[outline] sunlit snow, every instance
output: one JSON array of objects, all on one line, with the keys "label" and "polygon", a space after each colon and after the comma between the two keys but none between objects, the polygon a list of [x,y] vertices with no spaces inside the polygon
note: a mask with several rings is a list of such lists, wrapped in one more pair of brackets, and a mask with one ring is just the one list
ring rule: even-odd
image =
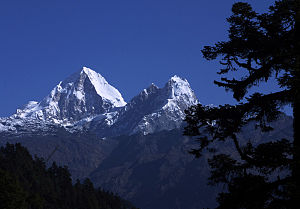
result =
[{"label": "sunlit snow", "polygon": [[110,101],[114,104],[115,107],[119,107],[127,105],[126,104],[119,91],[108,83],[105,79],[104,77],[103,77],[98,73],[86,67],[83,67],[82,74],[83,72],[87,74],[90,80],[95,88],[96,91],[101,97],[106,99]]}]

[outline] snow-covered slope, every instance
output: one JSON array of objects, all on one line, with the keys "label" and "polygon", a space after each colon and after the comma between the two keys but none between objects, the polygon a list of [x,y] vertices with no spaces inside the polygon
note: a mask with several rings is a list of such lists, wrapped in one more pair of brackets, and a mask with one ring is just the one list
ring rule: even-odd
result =
[{"label": "snow-covered slope", "polygon": [[104,77],[103,77],[98,73],[88,68],[84,67],[83,66],[83,71],[82,69],[81,74],[84,72],[88,77],[90,81],[94,87],[98,95],[104,99],[106,101],[112,103],[112,105],[115,107],[119,107],[124,106],[127,104],[126,103],[122,97],[122,96],[118,90],[112,86],[106,81]]}]

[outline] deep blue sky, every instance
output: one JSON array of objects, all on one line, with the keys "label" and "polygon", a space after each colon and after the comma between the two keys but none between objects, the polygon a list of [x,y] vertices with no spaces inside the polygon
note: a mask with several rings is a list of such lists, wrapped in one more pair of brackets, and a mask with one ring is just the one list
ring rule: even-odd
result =
[{"label": "deep blue sky", "polygon": [[[231,13],[230,8],[235,1],[230,0],[110,0],[1,0],[0,7],[0,116],[7,116],[15,112],[16,108],[21,106],[31,100],[41,101],[58,82],[84,66],[89,67],[100,73],[121,92],[126,101],[130,99],[153,82],[160,87],[174,74],[187,78],[201,103],[206,104],[211,103],[215,104],[232,103],[231,93],[225,93],[224,89],[216,87],[213,83],[219,65],[215,62],[209,62],[203,59],[199,50],[205,45],[210,45],[217,41],[226,39],[228,25],[225,20]],[[265,11],[274,0],[248,0],[258,12]]]}]

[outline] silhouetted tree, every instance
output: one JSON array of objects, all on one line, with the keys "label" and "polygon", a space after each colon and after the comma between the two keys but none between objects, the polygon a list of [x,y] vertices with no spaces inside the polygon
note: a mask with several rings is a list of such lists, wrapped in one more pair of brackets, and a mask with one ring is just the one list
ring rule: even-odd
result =
[{"label": "silhouetted tree", "polygon": [[[217,74],[228,76],[221,77],[221,81],[214,81],[215,84],[233,92],[233,96],[239,103],[235,105],[222,105],[214,107],[199,105],[193,106],[186,111],[186,121],[188,125],[185,129],[185,135],[197,136],[200,144],[199,148],[190,151],[198,158],[205,151],[213,153],[213,157],[208,161],[211,168],[210,184],[224,183],[227,187],[227,192],[220,193],[218,197],[219,208],[292,208],[299,205],[300,195],[299,176],[300,163],[299,114],[300,91],[299,48],[299,0],[281,0],[270,6],[268,12],[261,14],[256,13],[248,3],[235,3],[232,8],[232,15],[227,20],[230,25],[228,41],[221,41],[212,46],[205,46],[202,51],[203,56],[208,60],[213,60],[222,57],[220,63],[223,67]],[[269,123],[281,116],[280,108],[291,103],[293,111],[294,140],[291,142],[285,139],[275,139],[271,141],[265,141],[254,144],[253,140],[246,143],[240,141],[237,135],[243,127],[253,121],[258,121],[257,126],[263,133],[273,129]],[[281,90],[270,94],[255,93],[245,98],[250,87],[257,86],[263,82],[267,82],[270,78],[274,78]],[[240,157],[223,152],[217,154],[216,144],[225,141],[232,144]]]}]

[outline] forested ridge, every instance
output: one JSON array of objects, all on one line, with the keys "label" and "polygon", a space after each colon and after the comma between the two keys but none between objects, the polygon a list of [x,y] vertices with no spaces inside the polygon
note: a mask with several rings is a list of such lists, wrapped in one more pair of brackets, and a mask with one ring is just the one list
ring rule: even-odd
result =
[{"label": "forested ridge", "polygon": [[72,179],[67,167],[58,166],[55,162],[48,168],[44,159],[36,157],[32,157],[26,148],[18,143],[16,144],[6,144],[6,146],[0,148],[0,209],[7,209],[79,209],[135,209],[132,205],[118,196],[107,191],[105,191],[99,188],[95,188],[90,180],[86,179],[81,183],[78,179],[75,184],[72,183]]}]

